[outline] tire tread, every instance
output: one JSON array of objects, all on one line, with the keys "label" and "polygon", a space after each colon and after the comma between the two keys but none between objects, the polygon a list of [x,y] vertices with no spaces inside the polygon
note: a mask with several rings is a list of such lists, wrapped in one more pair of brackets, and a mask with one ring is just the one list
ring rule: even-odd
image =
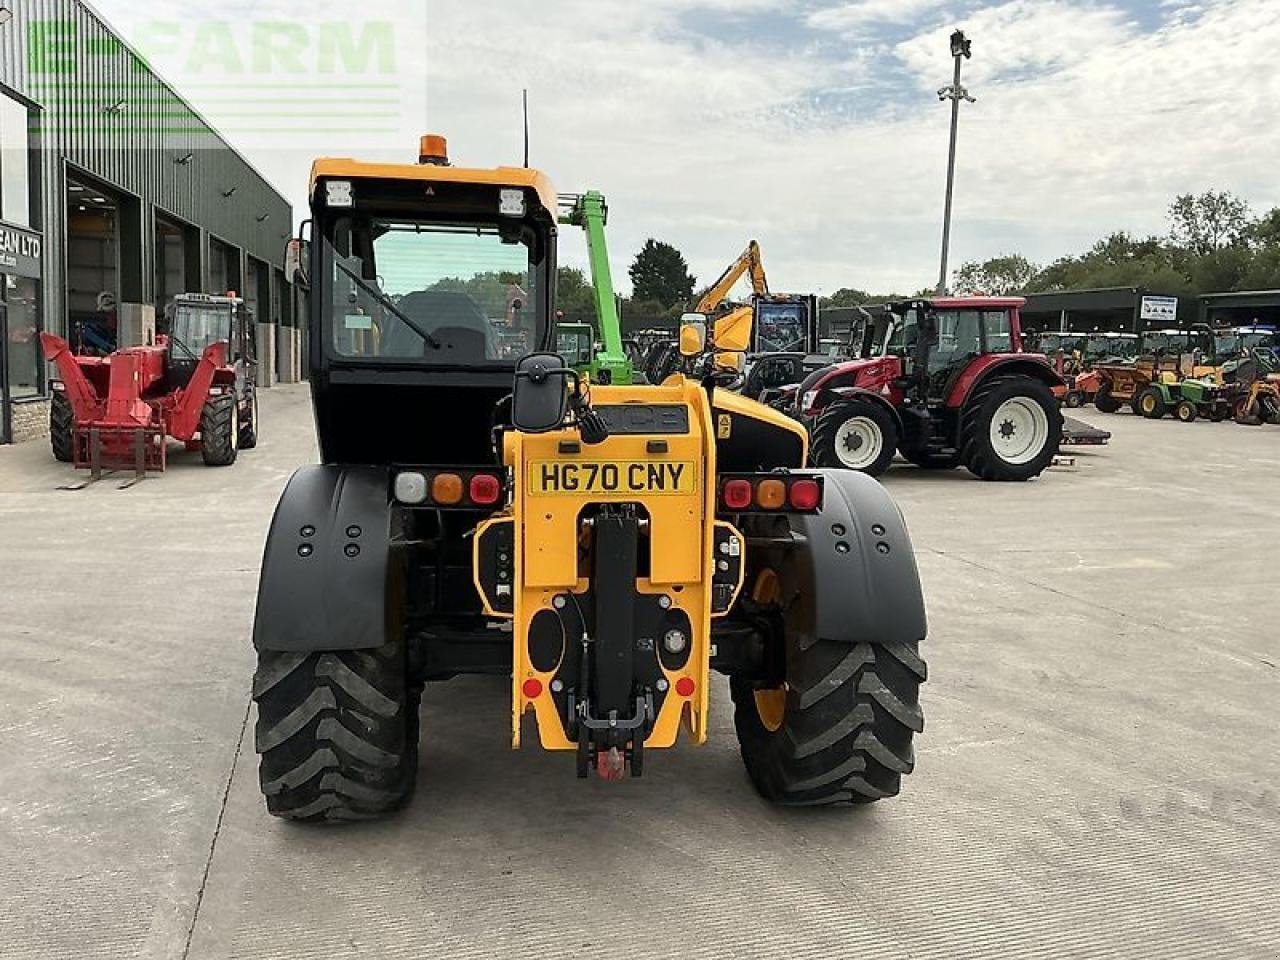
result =
[{"label": "tire tread", "polygon": [[418,690],[409,688],[403,643],[393,642],[373,651],[345,651],[308,654],[261,651],[253,688],[258,710],[254,741],[260,756],[260,785],[270,814],[287,819],[328,822],[366,819],[390,813],[409,800],[416,780]]}]

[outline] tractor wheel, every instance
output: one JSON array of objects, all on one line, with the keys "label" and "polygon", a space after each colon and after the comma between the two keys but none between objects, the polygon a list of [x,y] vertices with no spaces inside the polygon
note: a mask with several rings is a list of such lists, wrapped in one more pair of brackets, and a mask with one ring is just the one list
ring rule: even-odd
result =
[{"label": "tractor wheel", "polygon": [[74,434],[75,424],[73,407],[63,391],[54,391],[52,397],[50,408],[50,441],[53,455],[57,461],[66,463],[74,461]]},{"label": "tractor wheel", "polygon": [[901,777],[914,767],[913,734],[924,729],[917,693],[928,672],[916,644],[892,646],[819,640],[804,650],[794,668],[806,679],[775,691],[756,690],[745,680],[731,678],[731,693],[735,708],[735,726],[747,772],[760,795],[784,805],[818,805],[844,802],[867,803],[899,793]]},{"label": "tractor wheel", "polygon": [[238,408],[236,399],[231,393],[207,399],[202,413],[200,425],[202,455],[205,464],[211,466],[229,466],[237,460],[240,436]]},{"label": "tractor wheel", "polygon": [[947,470],[956,468],[960,463],[960,456],[958,452],[949,454],[941,454],[903,445],[898,450],[907,461],[922,469],[939,470]]},{"label": "tractor wheel", "polygon": [[1049,387],[1039,380],[1023,376],[996,376],[976,388],[963,409],[960,442],[961,459],[972,473],[984,480],[1001,481],[1024,481],[1040,475],[1052,462],[1059,450],[1064,424],[1059,406]]},{"label": "tractor wheel", "polygon": [[1209,417],[1210,421],[1216,423],[1221,422],[1227,419],[1231,416],[1231,410],[1230,406],[1221,402],[1215,402],[1210,409]]},{"label": "tractor wheel", "polygon": [[259,418],[256,389],[250,391],[249,404],[249,415],[241,419],[239,430],[238,443],[240,450],[247,450],[253,449],[257,446]]},{"label": "tractor wheel", "polygon": [[1064,401],[1065,406],[1072,409],[1082,407],[1085,402],[1085,396],[1082,391],[1074,390],[1069,390],[1065,396]]},{"label": "tractor wheel", "polygon": [[1122,404],[1112,396],[1109,385],[1103,385],[1099,390],[1095,396],[1094,401],[1095,408],[1104,413],[1117,413],[1121,408]]},{"label": "tractor wheel", "polygon": [[1190,423],[1195,421],[1198,416],[1198,409],[1195,403],[1188,400],[1180,400],[1175,409],[1175,415],[1178,420],[1185,423]]},{"label": "tractor wheel", "polygon": [[1135,400],[1135,412],[1148,419],[1162,419],[1168,411],[1168,406],[1161,391],[1153,386],[1149,386],[1139,393]]},{"label": "tractor wheel", "polygon": [[1280,423],[1280,398],[1270,394],[1265,394],[1258,398],[1258,416],[1262,423],[1271,424]]},{"label": "tractor wheel", "polygon": [[855,470],[875,477],[885,472],[892,462],[898,443],[897,429],[892,417],[883,407],[873,401],[855,399],[829,404],[818,417],[812,431],[811,460],[816,467]]},{"label": "tractor wheel", "polygon": [[1251,405],[1248,397],[1242,397],[1235,402],[1233,410],[1233,418],[1236,423],[1242,425],[1261,425],[1261,418],[1251,413]]},{"label": "tractor wheel", "polygon": [[277,817],[308,821],[340,821],[371,818],[397,810],[412,796],[417,768],[419,692],[408,685],[405,644],[395,641],[371,650],[313,653],[259,652],[252,694],[257,703],[256,748],[260,756],[260,783],[269,813]]}]

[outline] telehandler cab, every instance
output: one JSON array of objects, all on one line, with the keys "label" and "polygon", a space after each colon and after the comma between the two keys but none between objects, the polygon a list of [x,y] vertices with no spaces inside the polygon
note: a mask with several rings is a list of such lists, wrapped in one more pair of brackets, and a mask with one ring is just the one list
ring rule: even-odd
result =
[{"label": "telehandler cab", "polygon": [[[341,820],[381,815],[408,801],[418,774],[418,704],[425,683],[473,673],[509,676],[512,745],[534,735],[545,749],[573,752],[579,776],[641,774],[648,750],[707,739],[712,669],[728,675],[745,769],[762,795],[785,804],[865,803],[894,794],[913,765],[912,738],[924,724],[918,701],[926,620],[913,551],[900,511],[877,482],[849,472],[805,471],[806,435],[794,420],[706,382],[676,376],[661,385],[603,386],[579,378],[554,351],[557,197],[545,175],[526,168],[468,169],[449,166],[443,138],[427,137],[417,166],[319,160],[312,174],[310,365],[322,464],[299,469],[280,498],[265,548],[254,631],[261,787],[271,814],[301,820]],[[687,356],[701,352],[706,330],[687,329],[680,345]],[[524,348],[519,358],[498,350],[495,329]],[[522,309],[510,310],[512,286],[524,293]],[[742,350],[726,332],[718,348]]]}]

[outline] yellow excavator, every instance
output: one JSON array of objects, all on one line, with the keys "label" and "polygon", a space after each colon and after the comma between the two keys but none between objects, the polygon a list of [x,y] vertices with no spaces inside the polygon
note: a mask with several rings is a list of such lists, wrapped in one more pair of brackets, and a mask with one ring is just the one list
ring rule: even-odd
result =
[{"label": "yellow excavator", "polygon": [[[816,296],[809,294],[775,294],[770,292],[759,244],[754,238],[743,251],[700,298],[693,312],[707,316],[719,313],[751,322],[751,354],[786,352],[793,353],[816,353],[818,349],[818,313]],[[752,288],[751,302],[746,305],[732,305],[728,299],[731,290],[743,277],[749,275]]]}]

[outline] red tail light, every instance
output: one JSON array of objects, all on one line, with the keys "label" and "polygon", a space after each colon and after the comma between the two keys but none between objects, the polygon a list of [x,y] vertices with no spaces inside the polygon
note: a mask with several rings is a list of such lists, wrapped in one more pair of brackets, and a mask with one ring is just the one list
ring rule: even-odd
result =
[{"label": "red tail light", "polygon": [[478,505],[487,506],[495,504],[501,495],[502,487],[500,482],[495,476],[487,474],[477,474],[471,478],[469,490],[471,501]]},{"label": "red tail light", "polygon": [[539,679],[531,677],[525,680],[522,686],[522,691],[526,699],[535,699],[540,696],[543,690],[543,685]]},{"label": "red tail light", "polygon": [[753,495],[752,485],[748,480],[734,479],[725,482],[722,491],[722,500],[726,509],[731,510],[746,510],[752,505]]},{"label": "red tail light", "polygon": [[798,479],[790,484],[788,492],[789,503],[793,509],[806,512],[816,510],[821,505],[822,497],[822,491],[820,486],[816,481],[809,479]]},{"label": "red tail light", "polygon": [[810,474],[793,474],[787,471],[774,471],[769,473],[729,475],[721,479],[719,509],[725,513],[817,513],[822,509],[824,486],[821,476]]}]

